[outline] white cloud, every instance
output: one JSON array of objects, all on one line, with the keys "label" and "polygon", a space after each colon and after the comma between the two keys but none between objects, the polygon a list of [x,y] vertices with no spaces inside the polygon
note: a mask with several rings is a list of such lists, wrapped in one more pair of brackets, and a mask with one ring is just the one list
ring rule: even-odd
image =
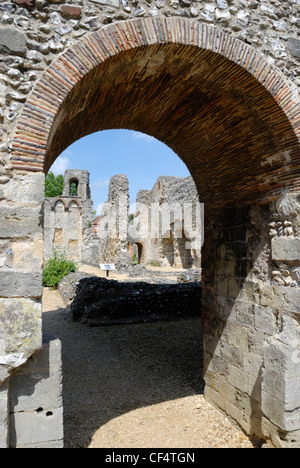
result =
[{"label": "white cloud", "polygon": [[139,132],[134,131],[132,134],[133,138],[137,139],[141,139],[147,142],[151,142],[155,141],[155,138],[146,134]]},{"label": "white cloud", "polygon": [[105,181],[101,181],[93,182],[91,185],[92,188],[98,188],[105,187],[109,185],[109,181],[107,180],[103,180]]},{"label": "white cloud", "polygon": [[64,175],[65,171],[69,168],[70,164],[70,159],[66,156],[60,156],[54,163],[51,168],[50,171],[54,173],[55,177],[56,176],[61,174]]},{"label": "white cloud", "polygon": [[104,203],[101,203],[97,206],[96,211],[96,215],[99,216],[102,214],[102,211]]}]

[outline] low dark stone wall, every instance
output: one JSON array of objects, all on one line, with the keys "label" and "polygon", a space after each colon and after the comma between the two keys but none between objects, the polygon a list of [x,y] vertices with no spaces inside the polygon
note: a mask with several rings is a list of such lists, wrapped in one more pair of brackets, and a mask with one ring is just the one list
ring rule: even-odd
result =
[{"label": "low dark stone wall", "polygon": [[120,282],[113,280],[107,280],[103,278],[92,277],[83,279],[78,284],[76,297],[71,305],[71,310],[74,321],[80,321],[91,326],[131,323],[165,320],[176,320],[201,316],[201,294],[202,290],[201,283],[171,284],[151,284],[144,282]]}]

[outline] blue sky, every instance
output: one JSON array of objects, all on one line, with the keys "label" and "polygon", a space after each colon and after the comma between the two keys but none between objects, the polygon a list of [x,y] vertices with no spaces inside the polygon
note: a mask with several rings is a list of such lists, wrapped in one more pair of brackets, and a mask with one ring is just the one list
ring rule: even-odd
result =
[{"label": "blue sky", "polygon": [[117,174],[127,174],[130,186],[130,201],[131,205],[135,203],[136,195],[139,190],[150,190],[160,175],[186,177],[190,175],[186,166],[172,150],[162,143],[152,137],[138,132],[123,130],[111,130],[95,133],[77,141],[61,154],[50,170],[56,175],[64,173],[66,169],[75,169],[88,170],[90,174],[90,183],[94,208],[99,215],[100,206],[108,199],[108,186],[110,178]]}]

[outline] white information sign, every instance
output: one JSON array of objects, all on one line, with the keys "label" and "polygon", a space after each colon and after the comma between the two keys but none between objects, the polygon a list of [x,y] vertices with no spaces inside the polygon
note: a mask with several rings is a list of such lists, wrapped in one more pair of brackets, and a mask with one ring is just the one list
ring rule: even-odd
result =
[{"label": "white information sign", "polygon": [[115,265],[113,264],[100,264],[100,269],[104,271],[108,271],[115,270]]}]

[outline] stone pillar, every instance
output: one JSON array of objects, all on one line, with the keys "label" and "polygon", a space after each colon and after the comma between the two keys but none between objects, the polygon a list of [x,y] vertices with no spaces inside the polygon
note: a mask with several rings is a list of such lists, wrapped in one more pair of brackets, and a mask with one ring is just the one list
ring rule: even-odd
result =
[{"label": "stone pillar", "polygon": [[27,363],[17,370],[11,378],[9,384],[9,447],[14,448],[63,448],[62,370],[61,349],[61,342],[53,337],[44,337],[43,347],[30,358]]},{"label": "stone pillar", "polygon": [[4,382],[6,383],[0,383],[0,449],[7,448],[8,444],[9,437],[8,432],[8,425],[9,403],[8,390],[9,388],[8,381]]},{"label": "stone pillar", "polygon": [[109,233],[108,248],[108,262],[116,264],[116,269],[120,272],[125,271],[131,263],[131,261],[128,250],[128,232],[129,210],[130,203],[129,198],[129,183],[126,175],[122,174],[112,176],[109,186],[109,204],[110,214],[113,218],[115,223],[115,229]]},{"label": "stone pillar", "polygon": [[13,173],[8,171],[5,179],[1,178],[1,193],[0,210],[1,214],[0,233],[0,384],[6,381],[13,371],[25,362],[35,351],[41,347],[42,341],[41,313],[43,248],[43,229],[42,208],[44,197],[44,174],[26,173]]},{"label": "stone pillar", "polygon": [[274,282],[272,275],[274,268],[270,230],[272,226],[273,209],[271,205],[257,206],[225,210],[214,219],[208,215],[205,224],[205,234],[203,282],[203,327],[204,331],[206,398],[223,411],[233,420],[239,424],[246,433],[268,441],[276,447],[288,447],[292,444],[300,446],[300,413],[299,409],[300,393],[300,362],[298,350],[300,341],[300,329],[297,318],[299,311],[299,284],[295,281],[293,287],[280,285]]},{"label": "stone pillar", "polygon": [[300,200],[299,192],[287,192],[273,204],[271,223],[269,225],[269,232],[271,240],[271,282],[263,287],[261,294],[261,305],[276,311],[277,321],[277,333],[264,344],[264,360],[262,389],[263,429],[265,436],[269,438],[276,447],[292,447],[299,448],[300,444],[300,325]]},{"label": "stone pillar", "polygon": [[262,410],[264,414],[262,422],[263,433],[266,438],[271,441],[273,445],[279,448],[299,448],[300,444],[300,411],[299,407],[300,395],[300,352],[299,348],[300,338],[300,330],[299,323],[295,320],[287,316],[282,316],[282,331],[275,337],[266,342],[264,346],[264,366],[262,376]]}]

